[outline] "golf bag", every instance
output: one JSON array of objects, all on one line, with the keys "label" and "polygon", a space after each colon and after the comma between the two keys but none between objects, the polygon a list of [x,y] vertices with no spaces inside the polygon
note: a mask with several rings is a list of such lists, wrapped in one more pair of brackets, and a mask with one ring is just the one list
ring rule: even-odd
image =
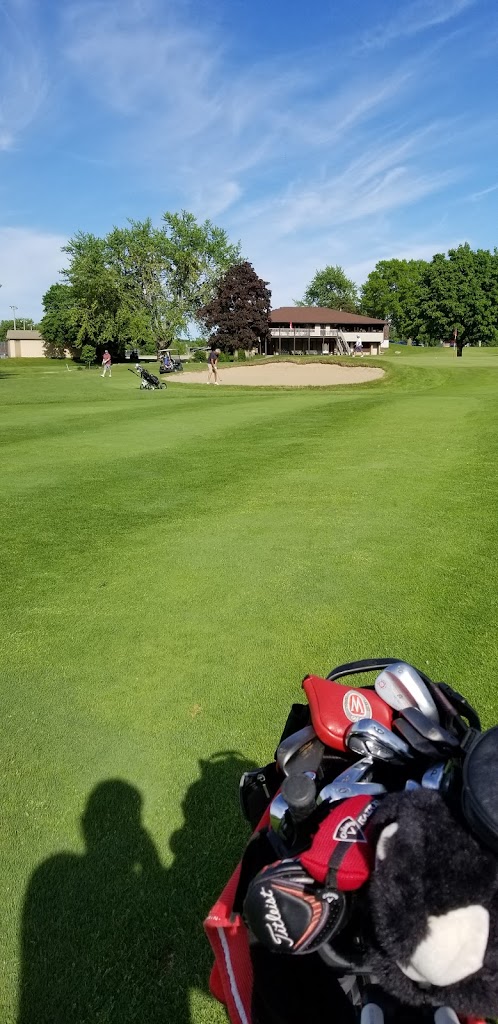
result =
[{"label": "golf bag", "polygon": [[140,388],[146,390],[162,389],[166,387],[166,385],[160,381],[156,375],[152,374],[139,364],[136,364],[135,371],[141,377]]},{"label": "golf bag", "polygon": [[[209,985],[214,996],[224,1003],[233,1024],[409,1024],[473,1022],[498,1013],[498,799],[489,782],[498,767],[498,727],[482,734],[478,715],[467,700],[445,683],[434,683],[424,673],[389,657],[349,663],[334,669],[326,679],[308,675],[302,682],[309,703],[293,705],[272,763],[241,777],[240,805],[253,833],[237,868],[204,923],[216,959]],[[456,913],[453,942],[463,942],[470,913],[477,903],[476,922],[468,924],[470,940],[447,965],[448,934],[427,956],[424,943],[435,914]],[[352,686],[349,677],[377,672],[375,685]]]}]

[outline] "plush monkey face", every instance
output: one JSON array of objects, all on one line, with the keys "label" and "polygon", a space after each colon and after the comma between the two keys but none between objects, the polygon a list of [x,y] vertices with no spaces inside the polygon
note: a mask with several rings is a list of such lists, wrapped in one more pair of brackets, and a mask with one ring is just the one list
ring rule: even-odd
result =
[{"label": "plush monkey face", "polygon": [[375,958],[382,985],[400,1000],[410,1005],[451,1005],[458,1013],[494,1015],[498,1012],[498,859],[484,848],[452,814],[439,793],[421,789],[386,797],[375,816],[376,864],[370,883],[370,903],[378,948]]}]

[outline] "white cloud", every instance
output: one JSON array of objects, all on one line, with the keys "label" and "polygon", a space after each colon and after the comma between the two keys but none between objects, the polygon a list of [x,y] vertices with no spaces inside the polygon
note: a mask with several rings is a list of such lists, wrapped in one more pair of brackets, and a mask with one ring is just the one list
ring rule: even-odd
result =
[{"label": "white cloud", "polygon": [[410,37],[432,28],[445,24],[472,6],[477,0],[417,0],[413,3],[401,3],[397,14],[380,25],[364,34],[361,43],[363,49],[383,48],[396,41]]},{"label": "white cloud", "polygon": [[498,190],[498,183],[491,186],[481,190],[474,192],[470,197],[471,201],[476,201],[485,196]]},{"label": "white cloud", "polygon": [[18,306],[18,315],[30,316],[37,322],[42,316],[41,299],[44,293],[58,278],[58,273],[65,262],[65,255],[60,251],[67,239],[55,234],[45,233],[21,227],[0,227],[0,315],[0,319],[12,318],[10,305]]},{"label": "white cloud", "polygon": [[[60,49],[66,62],[58,77],[66,84],[73,73],[99,109],[109,114],[109,135],[99,140],[99,159],[118,162],[138,193],[144,184],[170,207],[172,194],[200,217],[218,218],[271,285],[277,305],[299,297],[319,265],[338,262],[359,281],[379,259],[423,250],[428,256],[455,241],[441,242],[442,230],[432,224],[428,237],[437,237],[433,246],[402,230],[402,214],[408,207],[446,187],[459,172],[451,169],[457,131],[462,153],[470,130],[463,117],[457,122],[438,120],[438,93],[435,89],[417,122],[418,100],[431,90],[431,73],[444,74],[445,60],[434,60],[433,50],[399,56],[398,63],[369,58],[352,63],[347,44],[336,46],[330,62],[330,40],[324,40],[322,50],[272,56],[266,63],[234,63],[228,42],[214,23],[203,21],[202,6],[171,0],[164,6],[157,0],[99,0],[72,4],[69,0],[62,13]],[[59,249],[65,240],[54,235],[6,227],[0,230],[0,304],[13,303],[38,318],[40,294],[55,280],[63,261]],[[399,6],[396,15],[362,39],[367,48],[379,47],[449,21],[471,5],[472,0],[422,0]],[[25,124],[37,109],[28,105],[29,83],[18,83],[10,95],[25,105]],[[9,0],[27,11],[31,0]],[[0,103],[0,149],[2,128]]]},{"label": "white cloud", "polygon": [[0,152],[12,149],[21,135],[34,120],[46,96],[46,79],[41,54],[34,37],[32,26],[32,14],[28,3],[8,0],[0,5]]}]

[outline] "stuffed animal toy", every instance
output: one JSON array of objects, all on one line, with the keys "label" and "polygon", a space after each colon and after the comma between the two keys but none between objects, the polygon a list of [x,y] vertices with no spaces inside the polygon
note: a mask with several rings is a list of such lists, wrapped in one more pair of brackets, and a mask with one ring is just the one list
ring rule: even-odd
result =
[{"label": "stuffed animal toy", "polygon": [[[369,901],[375,941],[371,962],[382,988],[408,1006],[451,1006],[459,1015],[498,1015],[498,858],[475,837],[466,824],[455,815],[439,793],[420,788],[410,792],[391,794],[384,799],[373,817],[372,837],[375,847],[375,865],[369,884]],[[488,782],[496,788],[496,777]]]}]

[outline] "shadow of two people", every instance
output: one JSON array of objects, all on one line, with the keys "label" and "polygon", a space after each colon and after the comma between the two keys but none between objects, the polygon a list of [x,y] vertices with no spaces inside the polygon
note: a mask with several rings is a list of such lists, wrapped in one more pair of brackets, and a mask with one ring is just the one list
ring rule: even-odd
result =
[{"label": "shadow of two people", "polygon": [[27,890],[23,912],[19,1024],[179,1024],[190,1024],[190,993],[194,988],[206,992],[212,958],[201,923],[239,859],[249,831],[238,808],[238,784],[241,773],[253,767],[232,751],[200,762],[201,776],[188,790],[182,804],[184,824],[169,841],[174,860],[170,868],[163,868],[154,844],[142,823],[142,796],[137,789],[122,780],[109,780],[99,784],[89,797],[81,822],[86,851],[81,855],[60,852],[40,865],[33,874]]}]

